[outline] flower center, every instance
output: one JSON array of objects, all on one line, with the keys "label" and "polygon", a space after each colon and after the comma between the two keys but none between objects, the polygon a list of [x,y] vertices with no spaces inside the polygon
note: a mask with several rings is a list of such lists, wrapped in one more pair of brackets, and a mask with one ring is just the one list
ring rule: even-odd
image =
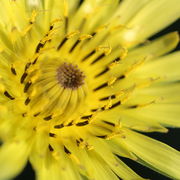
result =
[{"label": "flower center", "polygon": [[70,63],[63,63],[57,70],[57,77],[58,81],[63,88],[76,89],[84,84],[84,80],[85,76],[83,72],[79,69],[77,65],[74,65]]}]

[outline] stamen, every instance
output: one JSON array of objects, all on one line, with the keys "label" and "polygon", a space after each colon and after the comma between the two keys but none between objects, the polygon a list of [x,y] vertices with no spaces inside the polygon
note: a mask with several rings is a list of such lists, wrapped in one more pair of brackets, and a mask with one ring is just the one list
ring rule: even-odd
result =
[{"label": "stamen", "polygon": [[100,101],[103,101],[111,99],[115,99],[116,97],[116,95],[110,95],[112,96],[107,96],[100,99]]},{"label": "stamen", "polygon": [[24,71],[27,71],[29,68],[31,64],[31,62],[28,62],[25,67]]},{"label": "stamen", "polygon": [[23,84],[25,79],[26,79],[27,75],[28,75],[27,72],[24,72],[23,75],[22,75],[20,80],[21,84]]},{"label": "stamen", "polygon": [[38,113],[36,113],[32,116],[37,117],[40,113],[39,111]]},{"label": "stamen", "polygon": [[104,57],[105,57],[105,53],[103,53],[99,55],[95,60],[91,62],[91,65],[95,64],[96,62],[100,60]]},{"label": "stamen", "polygon": [[75,125],[78,126],[84,126],[89,124],[89,121],[82,121],[84,122],[79,122]]},{"label": "stamen", "polygon": [[62,41],[57,48],[57,50],[61,50],[60,49],[65,43],[68,39],[66,36]]},{"label": "stamen", "polygon": [[88,119],[92,118],[93,115],[91,114],[92,115],[82,116],[81,119]]},{"label": "stamen", "polygon": [[95,91],[96,91],[108,86],[108,83],[106,82],[102,84],[94,89],[92,90]]},{"label": "stamen", "polygon": [[44,117],[45,122],[46,121],[51,120],[52,119],[52,115],[48,115],[50,116]]},{"label": "stamen", "polygon": [[22,114],[22,117],[26,117],[27,113],[26,112]]},{"label": "stamen", "polygon": [[50,132],[49,135],[51,137],[55,137],[57,135],[55,134]]},{"label": "stamen", "polygon": [[81,41],[78,39],[74,44],[70,50],[69,49],[70,54]]},{"label": "stamen", "polygon": [[80,142],[80,141],[76,139],[76,143],[79,148]]},{"label": "stamen", "polygon": [[121,80],[125,78],[125,75],[120,75],[117,79],[117,80]]},{"label": "stamen", "polygon": [[39,42],[36,48],[36,53],[39,53],[40,49],[44,47],[45,43]]},{"label": "stamen", "polygon": [[4,93],[4,95],[10,99],[10,100],[14,100],[15,98],[10,95],[6,90]]},{"label": "stamen", "polygon": [[111,126],[115,127],[115,124],[111,122],[104,120],[103,121],[103,122]]},{"label": "stamen", "polygon": [[49,143],[49,146],[48,147],[51,152],[55,150],[53,148]]},{"label": "stamen", "polygon": [[82,62],[89,58],[90,57],[97,52],[94,50],[92,51],[88,54],[82,59]]},{"label": "stamen", "polygon": [[29,83],[28,81],[25,85],[24,89],[24,93],[26,93],[32,84],[31,80]]},{"label": "stamen", "polygon": [[69,122],[66,126],[72,126],[73,125],[73,121]]},{"label": "stamen", "polygon": [[17,75],[16,70],[12,65],[11,70],[12,74]]},{"label": "stamen", "polygon": [[106,139],[107,137],[107,135],[101,135],[99,136],[95,136],[99,138]]},{"label": "stamen", "polygon": [[105,68],[104,70],[99,73],[100,74],[95,75],[95,79],[96,78],[103,75],[104,74],[109,71],[109,68]]},{"label": "stamen", "polygon": [[112,109],[120,105],[121,105],[121,101],[119,101],[115,103],[108,109]]},{"label": "stamen", "polygon": [[30,103],[31,99],[29,97],[25,100],[24,104],[27,105]]},{"label": "stamen", "polygon": [[68,24],[69,20],[67,16],[65,18],[65,32],[69,31],[68,30]]},{"label": "stamen", "polygon": [[82,71],[80,71],[77,65],[74,65],[70,63],[63,63],[57,70],[57,78],[61,86],[64,88],[76,89],[84,84],[84,80],[85,76]]},{"label": "stamen", "polygon": [[71,153],[64,145],[64,151],[65,153],[70,155]]},{"label": "stamen", "polygon": [[58,125],[55,125],[54,128],[56,129],[60,129],[64,127],[64,125],[62,124]]}]

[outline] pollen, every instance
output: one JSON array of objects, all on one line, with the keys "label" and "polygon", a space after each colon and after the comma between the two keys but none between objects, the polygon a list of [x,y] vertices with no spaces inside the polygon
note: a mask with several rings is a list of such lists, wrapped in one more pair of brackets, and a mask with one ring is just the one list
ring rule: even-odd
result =
[{"label": "pollen", "polygon": [[84,74],[78,67],[79,66],[70,63],[66,63],[66,62],[61,65],[60,66],[57,70],[57,78],[60,85],[65,88],[76,89],[84,84],[85,75]]}]

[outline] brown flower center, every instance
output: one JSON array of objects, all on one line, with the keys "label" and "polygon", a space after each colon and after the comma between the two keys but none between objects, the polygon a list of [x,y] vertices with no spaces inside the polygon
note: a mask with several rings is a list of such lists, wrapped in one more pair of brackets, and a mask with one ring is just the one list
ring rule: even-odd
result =
[{"label": "brown flower center", "polygon": [[74,89],[72,90],[76,89],[84,84],[84,80],[85,76],[83,72],[79,69],[77,65],[74,65],[70,63],[63,63],[57,70],[57,75],[58,81],[62,87],[67,88]]}]

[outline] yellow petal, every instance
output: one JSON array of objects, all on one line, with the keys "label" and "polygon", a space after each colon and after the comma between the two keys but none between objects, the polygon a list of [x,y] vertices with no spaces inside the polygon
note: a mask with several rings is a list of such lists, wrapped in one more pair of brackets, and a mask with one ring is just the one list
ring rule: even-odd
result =
[{"label": "yellow petal", "polygon": [[[180,5],[179,0],[170,0],[172,1],[166,0],[162,0],[160,1],[156,0],[152,0],[134,16],[134,17],[127,25],[129,28],[129,30],[123,32],[122,39],[124,42],[124,44],[126,44],[130,46],[137,44],[141,42],[150,36],[159,31],[174,21],[179,17]],[[160,12],[165,12],[163,13],[158,13]]]},{"label": "yellow petal", "polygon": [[122,3],[117,14],[118,14],[120,19],[119,20],[120,22],[124,24],[128,22],[131,18],[133,18],[135,14],[139,11],[147,4],[149,0],[124,0],[126,1],[122,1]]},{"label": "yellow petal", "polygon": [[130,130],[125,130],[126,138],[124,141],[132,152],[139,158],[141,159],[151,166],[157,171],[161,172],[170,177],[175,179],[179,179],[180,175],[180,152],[177,151],[169,146],[158,141],[137,133]]},{"label": "yellow petal", "polygon": [[[35,160],[40,161],[41,166],[35,168],[36,172],[36,176],[37,180],[50,180],[48,179],[55,180],[61,180],[59,179],[68,180],[81,180],[81,176],[80,175],[76,169],[76,167],[69,161],[71,160],[65,159],[68,161],[64,162],[56,161],[55,158],[54,160],[50,154],[46,154],[48,155],[44,158],[39,158]],[[34,160],[32,161],[31,161],[33,165],[37,166],[36,162]],[[45,164],[49,163],[48,164],[48,165]],[[63,166],[65,167],[62,167]]]},{"label": "yellow petal", "polygon": [[161,58],[159,58],[151,62],[146,64],[142,67],[139,67],[135,73],[138,77],[142,77],[142,75],[145,79],[147,76],[147,78],[151,77],[152,78],[160,78],[163,80],[170,81],[174,80],[173,81],[179,80],[180,76],[180,72],[179,70],[180,64],[180,60],[179,58],[180,52],[176,52],[169,55],[165,56]]},{"label": "yellow petal", "polygon": [[3,180],[11,179],[12,178],[19,174],[23,169],[26,164],[28,158],[28,154],[29,152],[27,144],[23,142],[14,142],[10,143],[4,143],[0,150],[0,179]]},{"label": "yellow petal", "polygon": [[[165,104],[161,103],[163,104],[155,104],[146,108],[142,109],[138,109],[137,111],[132,111],[128,113],[134,116],[135,116],[140,119],[144,119],[144,121],[148,126],[149,122],[156,122],[162,124],[163,126],[170,127],[180,127],[180,115],[179,111],[180,107],[180,104]],[[161,132],[165,132],[167,131],[163,131],[162,127],[160,130],[162,130]],[[149,126],[149,129],[151,129],[151,126]],[[156,129],[157,132],[157,130],[159,129]],[[160,128],[160,125],[159,126]],[[164,129],[165,130],[165,128]]]},{"label": "yellow petal", "polygon": [[[96,139],[96,143],[94,140],[93,146],[95,147],[95,151],[100,155],[98,157],[95,152],[94,154],[93,152],[93,157],[96,157],[102,164],[102,168],[107,163],[110,167],[118,176],[124,180],[135,180],[135,179],[139,180],[143,180],[145,178],[142,178],[134,172],[125,164],[118,158],[113,155],[110,149],[106,143],[102,140],[103,141],[97,140]],[[102,157],[104,159],[104,163],[103,164]],[[111,179],[113,178],[109,178],[107,179]],[[119,148],[121,148],[120,145]],[[101,155],[102,158],[100,158]],[[94,165],[95,167],[95,162]],[[103,177],[102,179],[104,179]],[[104,168],[105,170],[105,167]]]},{"label": "yellow petal", "polygon": [[179,42],[179,36],[178,32],[171,32],[173,33],[168,33],[168,34],[156,39],[152,41],[150,41],[144,44],[144,45],[134,49],[128,53],[126,60],[129,60],[131,58],[138,59],[136,58],[141,58],[147,56],[151,56],[151,58],[157,57],[162,55],[170,51],[176,47]]}]

